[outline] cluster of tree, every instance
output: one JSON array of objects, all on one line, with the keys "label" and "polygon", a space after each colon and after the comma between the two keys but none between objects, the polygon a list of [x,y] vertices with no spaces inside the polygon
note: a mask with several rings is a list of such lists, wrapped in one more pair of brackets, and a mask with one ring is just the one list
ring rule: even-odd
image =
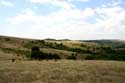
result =
[{"label": "cluster of tree", "polygon": [[[40,50],[38,46],[33,46],[31,50],[31,54],[30,57],[28,56],[30,59],[42,60],[43,59],[61,59],[61,58],[58,54],[46,53],[45,53],[41,51]],[[77,59],[77,54],[72,53],[71,55],[66,57],[66,59],[70,59],[75,60]]]},{"label": "cluster of tree", "polygon": [[33,46],[31,50],[31,54],[30,58],[33,59],[41,60],[44,59],[61,59],[61,57],[59,55],[55,54],[48,53],[44,53],[41,51],[40,51],[39,47],[35,46],[34,47]]},{"label": "cluster of tree", "polygon": [[[83,54],[85,53],[90,55],[88,56],[86,56],[85,59],[89,59],[100,60],[98,59],[105,60],[125,60],[125,49],[115,49],[110,46],[103,46],[105,45],[99,46],[89,46],[82,44],[81,43],[81,48],[68,47],[66,46],[62,43],[50,42],[46,42],[43,40],[39,40],[35,41],[32,41],[33,45],[35,45],[37,46],[35,47],[34,46],[32,47],[31,56],[30,55],[31,59],[61,59],[61,57],[57,54],[45,53],[41,51],[40,51],[39,47],[37,47],[38,46],[53,48],[55,49],[66,50],[78,53],[83,53]],[[71,56],[66,57],[66,59],[72,59],[76,60],[78,58],[74,55],[69,55]],[[37,44],[39,43],[41,45],[36,45]]]},{"label": "cluster of tree", "polygon": [[46,43],[45,45],[51,48],[64,50],[65,49],[68,47],[66,46],[62,43],[58,43],[54,42],[55,43]]},{"label": "cluster of tree", "polygon": [[111,54],[99,55],[95,54],[97,55],[91,54],[93,55],[88,55],[84,58],[87,60],[114,60],[125,61],[125,55],[123,54],[121,55]]},{"label": "cluster of tree", "polygon": [[33,40],[31,41],[25,42],[23,45],[24,48],[28,48],[29,49],[33,47],[33,46],[46,47],[45,43],[46,44],[47,43],[43,40]]},{"label": "cluster of tree", "polygon": [[[66,50],[79,53],[83,53],[96,54],[101,54],[114,53],[114,49],[113,51],[112,47],[108,46],[99,46],[101,47],[93,46],[89,47],[89,46],[82,44],[81,45],[82,48],[74,48],[65,46],[63,43],[58,43],[54,42],[56,43],[47,43],[45,44],[44,42],[45,45],[51,48],[63,50]],[[85,49],[82,49],[83,48]]]},{"label": "cluster of tree", "polygon": [[[96,46],[92,46],[90,47],[84,44],[81,44],[81,46],[82,48],[76,48],[68,47],[62,43],[50,42],[49,42],[42,40],[37,40],[35,41],[31,41],[31,45],[30,43],[28,44],[27,45],[27,46],[31,46],[31,47],[35,45],[38,46],[47,47],[56,49],[65,50],[66,50],[79,53],[89,53],[93,54],[97,53],[101,54],[99,53],[112,53],[113,51],[111,47],[109,46],[102,46],[98,47]],[[83,47],[85,49],[82,49]]]},{"label": "cluster of tree", "polygon": [[45,43],[45,45],[51,48],[63,50],[66,50],[79,53],[91,53],[91,51],[89,50],[84,50],[80,48],[74,48],[68,47],[62,43],[58,43],[54,42],[56,43]]},{"label": "cluster of tree", "polygon": [[[125,61],[125,55],[123,54],[118,55],[120,54],[90,54],[85,56],[85,60],[118,60]],[[35,46],[33,48],[32,46],[30,58],[33,59],[39,60],[46,59],[61,59],[61,57],[57,54],[45,53],[41,51],[40,51],[39,47]],[[71,55],[66,57],[66,59],[78,60],[77,59],[77,53],[72,53]]]}]

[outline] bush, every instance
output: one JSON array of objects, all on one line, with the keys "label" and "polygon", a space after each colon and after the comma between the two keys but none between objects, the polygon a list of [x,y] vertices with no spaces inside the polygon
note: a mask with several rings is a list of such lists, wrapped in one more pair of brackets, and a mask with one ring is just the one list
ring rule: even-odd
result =
[{"label": "bush", "polygon": [[61,59],[61,57],[59,55],[55,54],[48,53],[44,53],[44,57],[46,58],[43,59]]},{"label": "bush", "polygon": [[73,53],[72,55],[67,57],[67,59],[69,59],[76,60],[77,58]]},{"label": "bush", "polygon": [[61,57],[59,55],[55,54],[53,54],[53,58],[56,59],[61,59]]},{"label": "bush", "polygon": [[48,53],[44,53],[40,51],[39,47],[35,46],[34,47],[33,46],[31,50],[31,54],[30,58],[33,59],[39,60],[46,59],[61,59],[61,57],[59,55],[55,54]]},{"label": "bush", "polygon": [[87,60],[94,60],[95,59],[95,55],[88,55],[84,58]]},{"label": "bush", "polygon": [[40,51],[39,47],[35,46],[33,48],[32,46],[31,53],[31,59],[38,59],[38,58],[40,55]]},{"label": "bush", "polygon": [[31,50],[32,52],[35,51],[40,51],[39,47],[37,46],[33,46]]}]

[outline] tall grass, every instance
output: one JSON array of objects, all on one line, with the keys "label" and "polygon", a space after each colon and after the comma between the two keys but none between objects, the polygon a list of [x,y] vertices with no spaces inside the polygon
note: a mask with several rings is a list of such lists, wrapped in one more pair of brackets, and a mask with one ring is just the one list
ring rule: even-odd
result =
[{"label": "tall grass", "polygon": [[45,60],[41,61],[26,61],[14,62],[14,63],[6,61],[0,61],[0,83],[125,83],[125,62],[111,61],[83,61],[77,60],[79,61],[67,60],[57,60],[59,61],[50,60],[48,61]]}]

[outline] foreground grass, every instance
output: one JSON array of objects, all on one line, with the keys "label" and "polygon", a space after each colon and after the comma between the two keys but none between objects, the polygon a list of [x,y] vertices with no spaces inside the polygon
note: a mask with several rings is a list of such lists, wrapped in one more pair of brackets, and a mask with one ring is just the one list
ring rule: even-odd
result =
[{"label": "foreground grass", "polygon": [[48,61],[20,61],[16,62],[6,61],[0,61],[0,83],[125,83],[125,62],[111,61],[77,61],[63,60],[57,61],[52,60]]}]

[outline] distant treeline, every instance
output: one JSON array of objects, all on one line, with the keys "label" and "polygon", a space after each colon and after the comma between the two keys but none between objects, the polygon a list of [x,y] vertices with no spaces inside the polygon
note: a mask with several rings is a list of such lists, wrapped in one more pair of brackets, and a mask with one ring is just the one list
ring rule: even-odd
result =
[{"label": "distant treeline", "polygon": [[[33,48],[32,46],[31,53],[31,54],[29,58],[32,59],[42,60],[45,59],[62,59],[60,58],[62,57],[57,54],[47,53],[43,53],[45,52],[40,51],[39,47],[35,46]],[[73,53],[72,55],[67,57],[67,59],[76,59],[76,57]]]},{"label": "distant treeline", "polygon": [[97,45],[93,46],[89,46],[85,44],[80,44],[80,48],[69,47],[65,45],[62,43],[51,42],[47,42],[44,40],[35,40],[37,41],[32,41],[29,43],[25,45],[25,46],[30,48],[35,45],[44,48],[42,47],[47,48],[52,48],[57,49],[70,51],[80,53],[91,53],[95,54],[96,53],[101,53],[99,54],[104,53],[109,53],[107,54],[112,53],[121,53],[119,54],[123,53],[122,54],[124,53],[125,55],[125,48],[119,49],[113,48],[112,46],[108,45],[99,45],[95,46]]},{"label": "distant treeline", "polygon": [[[0,46],[0,50],[1,50],[6,53],[13,53],[19,55],[26,55],[28,58],[33,59],[40,59],[38,60],[45,59],[62,59],[62,56],[64,55],[59,55],[59,52],[55,53],[52,52],[48,53],[44,51],[42,51],[42,48],[50,49],[52,48],[56,50],[56,49],[62,51],[60,52],[67,51],[71,53],[65,55],[68,55],[63,57],[65,59],[72,59],[76,60],[79,59],[99,60],[121,60],[125,61],[125,47],[124,49],[125,44],[124,43],[114,42],[113,44],[111,40],[111,42],[107,41],[96,41],[94,42],[99,44],[91,44],[95,41],[92,41],[92,43],[84,43],[80,42],[76,45],[70,41],[70,43],[66,43],[62,41],[52,40],[30,40],[26,41],[22,40],[14,40],[10,38],[1,38],[1,42],[5,42],[13,46],[14,45],[16,46],[19,42],[21,48],[23,49],[13,48],[5,47],[1,45]],[[83,55],[83,58],[80,57],[82,57]],[[15,44],[16,42],[17,44]],[[30,50],[31,48],[31,52]],[[34,50],[35,49],[37,50]],[[80,56],[79,55],[80,53]]]},{"label": "distant treeline", "polygon": [[[125,61],[125,55],[123,54],[117,53],[111,54],[113,53],[109,54],[101,53],[102,54],[97,53],[99,54],[95,53],[91,53],[93,54],[86,55],[84,59],[87,60],[118,60]],[[32,46],[31,52],[30,59],[35,59],[39,60],[48,59],[62,59],[60,55],[56,54],[49,53],[45,53],[41,51],[40,50],[38,46],[34,46],[33,48]],[[77,60],[78,59],[77,54],[76,52],[76,54],[72,54],[69,56],[65,57],[65,59],[70,59]]]}]

